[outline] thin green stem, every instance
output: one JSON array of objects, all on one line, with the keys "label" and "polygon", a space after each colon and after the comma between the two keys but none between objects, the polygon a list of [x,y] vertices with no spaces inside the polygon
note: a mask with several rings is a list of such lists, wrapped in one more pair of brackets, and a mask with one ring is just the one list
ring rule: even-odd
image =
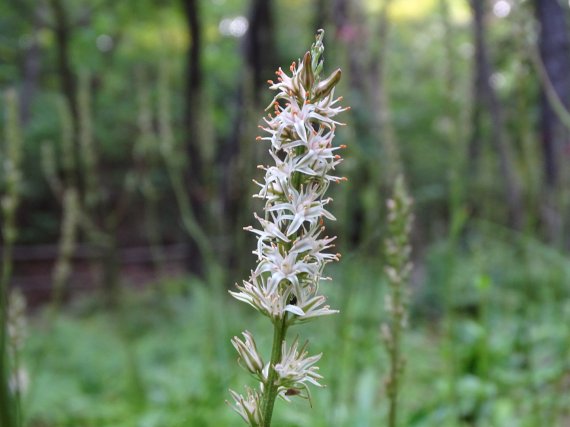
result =
[{"label": "thin green stem", "polygon": [[390,235],[386,242],[386,259],[387,263],[386,272],[390,289],[386,304],[390,317],[389,323],[384,327],[384,337],[387,348],[390,366],[387,381],[387,391],[389,403],[388,422],[388,427],[396,427],[398,418],[398,401],[405,360],[402,354],[402,340],[405,324],[407,305],[407,290],[410,272],[412,265],[410,261],[410,247],[409,238],[413,217],[411,212],[412,202],[406,191],[402,175],[396,178],[394,185],[394,197],[388,202],[388,228]]},{"label": "thin green stem", "polygon": [[262,405],[262,427],[270,427],[274,405],[277,394],[278,388],[276,384],[277,377],[277,373],[274,368],[276,364],[280,361],[282,344],[285,338],[288,326],[287,323],[287,314],[285,314],[283,318],[274,324],[274,333],[271,357],[267,382],[265,384],[265,390]]},{"label": "thin green stem", "polygon": [[388,388],[389,400],[389,408],[388,427],[396,427],[397,425],[398,400],[399,390],[400,376],[402,368],[401,351],[401,331],[402,317],[400,291],[398,287],[394,287],[394,300],[395,310],[394,317],[392,321],[392,331],[393,341],[389,351],[390,355],[390,375],[389,379],[390,383]]}]

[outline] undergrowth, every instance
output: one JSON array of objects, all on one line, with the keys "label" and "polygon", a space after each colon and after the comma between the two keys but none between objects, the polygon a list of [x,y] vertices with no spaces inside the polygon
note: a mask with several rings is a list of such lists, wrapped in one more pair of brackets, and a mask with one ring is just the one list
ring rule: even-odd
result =
[{"label": "undergrowth", "polygon": [[[569,419],[570,335],[569,272],[564,259],[529,241],[517,242],[482,236],[470,239],[455,256],[454,271],[446,271],[447,249],[444,244],[431,247],[413,282],[413,296],[410,328],[402,344],[407,363],[400,404],[402,425],[415,427],[468,425],[476,420],[478,426],[565,426]],[[222,403],[228,387],[237,387],[247,375],[232,368],[233,358],[228,338],[240,332],[240,325],[247,323],[258,336],[259,345],[269,345],[271,338],[258,315],[236,304],[224,304],[224,312],[215,314],[226,318],[228,336],[217,336],[210,326],[212,300],[217,294],[196,280],[181,278],[162,281],[163,297],[157,301],[156,289],[129,289],[123,294],[123,333],[109,315],[99,310],[95,299],[87,296],[73,303],[59,319],[49,337],[41,326],[45,314],[39,311],[34,316],[24,357],[26,365],[37,366],[23,403],[27,426],[143,427],[164,426],[235,426],[235,414]],[[304,328],[311,341],[324,352],[321,371],[327,379],[326,388],[315,394],[312,409],[303,402],[295,402],[292,410],[275,410],[275,423],[281,427],[332,426],[360,427],[382,425],[387,409],[385,391],[380,379],[386,374],[387,360],[380,341],[381,305],[386,283],[377,284],[381,266],[347,257],[343,265],[331,269],[336,286],[325,289],[332,304],[345,307],[337,319],[325,326],[318,322]],[[442,285],[447,274],[455,284],[451,298],[454,321],[451,344],[443,332]],[[142,378],[132,378],[131,360],[121,344],[120,333],[126,334]],[[144,399],[137,398],[136,387],[143,387]],[[449,357],[455,361],[455,370],[449,372]],[[219,352],[220,341],[227,345],[227,351]]]}]

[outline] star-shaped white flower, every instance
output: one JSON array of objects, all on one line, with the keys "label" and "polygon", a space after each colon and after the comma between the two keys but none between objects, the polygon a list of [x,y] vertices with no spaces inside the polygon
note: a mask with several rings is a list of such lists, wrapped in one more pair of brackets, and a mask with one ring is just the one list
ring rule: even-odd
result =
[{"label": "star-shaped white flower", "polygon": [[332,199],[319,199],[319,195],[315,191],[315,187],[309,186],[305,189],[297,190],[293,188],[289,188],[288,201],[283,201],[267,208],[269,212],[279,211],[290,212],[282,215],[282,219],[290,220],[290,223],[285,233],[288,237],[297,232],[304,222],[308,221],[313,226],[321,216],[333,220],[337,219],[323,207]]}]

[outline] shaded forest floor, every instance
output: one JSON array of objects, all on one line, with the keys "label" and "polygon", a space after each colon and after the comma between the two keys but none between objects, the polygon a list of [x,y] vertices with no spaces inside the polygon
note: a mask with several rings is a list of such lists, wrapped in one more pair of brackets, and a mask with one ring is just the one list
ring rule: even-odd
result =
[{"label": "shaded forest floor", "polygon": [[[226,292],[187,278],[169,279],[150,288],[126,290],[119,309],[103,312],[96,297],[77,298],[50,327],[48,310],[36,314],[29,324],[29,334],[23,362],[31,380],[24,401],[27,426],[236,426],[241,421],[224,402],[229,397],[228,388],[239,389],[251,379],[239,368],[229,339],[246,328],[259,336],[259,347],[268,351],[271,342],[269,321],[228,297]],[[412,316],[405,343],[407,363],[402,403],[402,421],[405,426],[567,426],[570,404],[570,306],[567,298],[541,293],[532,296],[520,283],[513,289],[516,273],[509,270],[508,257],[501,257],[504,270],[490,276],[477,272],[477,256],[454,260],[456,278],[466,278],[472,289],[461,289],[461,279],[454,280],[452,303],[446,307],[444,293],[450,290],[437,285],[448,266],[446,248],[438,248],[427,258],[425,283],[413,292]],[[334,308],[341,308],[341,314],[290,332],[310,341],[310,353],[324,353],[320,364],[327,388],[312,390],[313,402],[278,403],[276,426],[382,426],[386,409],[383,380],[388,368],[379,333],[384,314],[384,285],[378,264],[350,259],[332,268],[333,281],[322,284]],[[532,283],[538,292],[544,285],[554,289],[543,264],[542,281]]]}]

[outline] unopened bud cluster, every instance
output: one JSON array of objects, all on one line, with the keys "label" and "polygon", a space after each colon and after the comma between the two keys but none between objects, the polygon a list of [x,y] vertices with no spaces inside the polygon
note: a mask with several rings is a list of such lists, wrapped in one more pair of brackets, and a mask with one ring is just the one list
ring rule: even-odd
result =
[{"label": "unopened bud cluster", "polygon": [[409,241],[413,218],[412,209],[413,202],[407,192],[403,177],[399,176],[395,181],[393,197],[387,201],[388,215],[388,231],[389,235],[385,242],[386,267],[385,271],[389,286],[389,290],[385,300],[385,307],[390,319],[382,325],[382,334],[390,362],[390,371],[386,379],[387,396],[390,401],[389,418],[389,427],[396,426],[396,415],[400,381],[404,368],[404,358],[401,351],[401,336],[407,322],[408,283],[412,267],[410,259],[411,249]]},{"label": "unopened bud cluster", "polygon": [[[254,215],[260,227],[245,227],[257,235],[257,266],[248,280],[237,286],[238,292],[230,292],[235,298],[248,304],[269,318],[278,327],[286,331],[288,326],[335,313],[326,303],[325,297],[319,294],[319,284],[326,264],[339,259],[340,254],[324,252],[333,246],[334,237],[323,236],[323,219],[336,219],[326,208],[331,200],[325,194],[331,182],[338,182],[344,179],[334,175],[334,169],[342,160],[335,152],[340,148],[332,145],[336,126],[340,124],[333,117],[346,109],[337,105],[341,98],[334,99],[334,88],[342,74],[338,69],[327,78],[321,79],[322,30],[310,50],[298,64],[292,63],[290,76],[281,69],[277,71],[277,82],[269,81],[270,89],[279,91],[268,108],[274,108],[274,113],[268,115],[262,128],[267,135],[257,139],[269,142],[272,165],[259,167],[265,171],[264,182],[256,182],[261,190],[254,196],[265,200],[264,217]],[[246,330],[243,340],[235,336],[232,342],[238,353],[241,365],[260,381],[259,391],[248,389],[245,397],[232,392],[235,402],[234,408],[250,426],[267,426],[270,421],[264,418],[268,403],[267,393],[277,390],[277,395],[285,399],[297,395],[308,397],[307,383],[319,386],[321,377],[315,364],[320,359],[320,355],[309,357],[304,346],[299,350],[297,340],[289,347],[282,340],[280,359],[265,363],[259,353],[253,336]]]},{"label": "unopened bud cluster", "polygon": [[385,242],[386,267],[385,271],[390,287],[390,293],[386,296],[385,305],[386,310],[391,314],[392,319],[397,319],[400,327],[405,327],[407,320],[406,316],[407,286],[412,266],[410,261],[411,247],[409,241],[413,218],[412,209],[413,202],[407,192],[403,178],[399,176],[395,181],[393,197],[387,201],[388,215],[388,231],[389,235]]}]

